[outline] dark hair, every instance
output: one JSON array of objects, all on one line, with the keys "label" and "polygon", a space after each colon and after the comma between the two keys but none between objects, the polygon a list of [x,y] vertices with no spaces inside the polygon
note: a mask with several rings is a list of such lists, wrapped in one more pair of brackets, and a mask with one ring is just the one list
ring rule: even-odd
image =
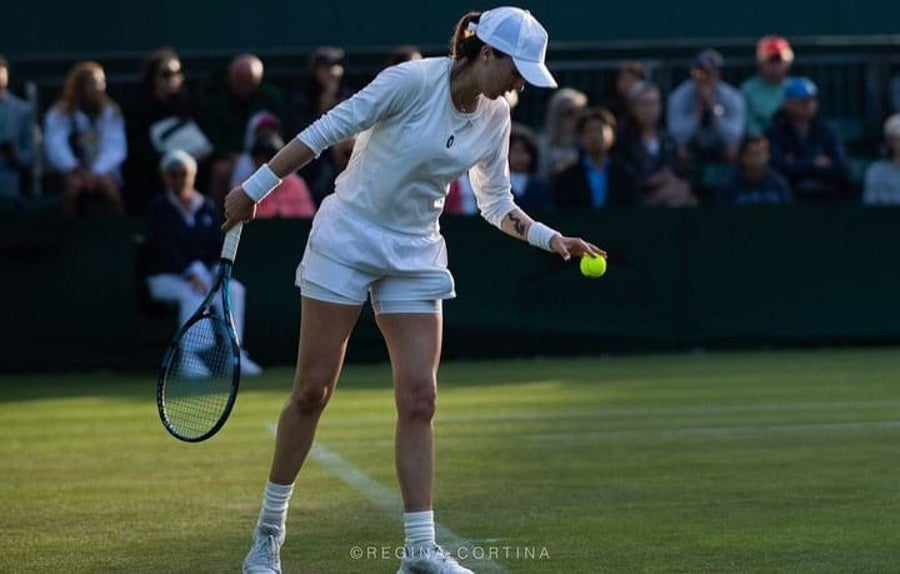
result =
[{"label": "dark hair", "polygon": [[537,143],[537,139],[532,130],[523,125],[514,122],[511,127],[510,138],[510,147],[515,142],[522,142],[531,156],[531,160],[528,167],[528,173],[534,174],[538,171],[539,161],[539,148]]},{"label": "dark hair", "polygon": [[181,61],[178,55],[172,47],[163,47],[148,54],[143,63],[141,74],[141,84],[143,88],[149,91],[153,90],[155,79],[164,63],[171,60],[176,60],[180,63]]},{"label": "dark hair", "polygon": [[641,62],[637,61],[626,61],[621,64],[617,70],[616,75],[618,77],[626,73],[634,76],[641,80],[647,80],[647,73],[645,65]]},{"label": "dark hair", "polygon": [[473,11],[464,15],[458,22],[451,40],[450,49],[451,58],[455,60],[467,59],[472,60],[476,58],[481,48],[485,43],[472,31],[467,28],[470,23],[478,23],[480,20],[481,12]]},{"label": "dark hair", "polygon": [[7,59],[4,54],[0,54],[0,67],[9,68],[9,64]]},{"label": "dark hair", "polygon": [[[481,49],[486,43],[479,38],[474,32],[468,29],[470,23],[478,23],[482,13],[473,11],[468,13],[461,18],[457,24],[450,45],[450,55],[453,60],[463,60],[474,61],[477,57]],[[492,47],[490,47],[497,57],[509,57],[503,52]]]},{"label": "dark hair", "polygon": [[615,132],[617,125],[615,117],[607,108],[597,107],[584,109],[579,116],[576,125],[576,132],[581,134],[589,121],[596,120],[609,127]]},{"label": "dark hair", "polygon": [[747,149],[752,145],[759,143],[764,143],[768,145],[768,140],[765,136],[759,135],[750,135],[744,137],[741,141],[739,145],[738,152],[738,157],[743,156]]},{"label": "dark hair", "polygon": [[402,45],[395,48],[388,56],[386,60],[386,65],[390,66],[405,62],[421,56],[420,50],[414,45]]}]

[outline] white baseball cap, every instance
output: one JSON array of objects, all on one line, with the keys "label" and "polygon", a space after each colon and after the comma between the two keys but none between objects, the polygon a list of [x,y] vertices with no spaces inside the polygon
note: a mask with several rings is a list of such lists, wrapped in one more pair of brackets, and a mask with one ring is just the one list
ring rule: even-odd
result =
[{"label": "white baseball cap", "polygon": [[475,32],[476,36],[491,47],[511,56],[518,71],[527,82],[537,87],[556,88],[558,84],[544,63],[548,40],[548,34],[541,24],[526,10],[514,7],[505,6],[489,10],[482,13],[478,22],[468,24],[469,29]]}]

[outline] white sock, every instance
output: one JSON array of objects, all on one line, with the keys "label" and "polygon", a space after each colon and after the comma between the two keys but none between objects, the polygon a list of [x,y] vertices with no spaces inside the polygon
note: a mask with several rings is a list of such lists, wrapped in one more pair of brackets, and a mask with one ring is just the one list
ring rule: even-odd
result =
[{"label": "white sock", "polygon": [[259,517],[258,522],[274,528],[283,529],[285,524],[287,515],[289,502],[294,488],[294,484],[284,485],[278,484],[267,481],[265,488],[263,504]]},{"label": "white sock", "polygon": [[407,547],[414,548],[425,546],[429,547],[435,544],[435,537],[434,514],[433,510],[428,511],[410,512],[404,513],[404,527]]}]

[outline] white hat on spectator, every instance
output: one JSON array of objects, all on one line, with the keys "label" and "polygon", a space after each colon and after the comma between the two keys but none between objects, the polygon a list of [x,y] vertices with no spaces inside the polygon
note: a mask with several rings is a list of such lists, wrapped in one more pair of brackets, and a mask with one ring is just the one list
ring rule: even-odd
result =
[{"label": "white hat on spectator", "polygon": [[167,172],[173,167],[180,166],[190,173],[196,174],[197,170],[197,162],[190,154],[185,151],[179,149],[175,149],[167,152],[162,158],[159,166],[161,172]]},{"label": "white hat on spectator", "polygon": [[545,29],[528,11],[514,7],[504,6],[482,12],[477,23],[473,22],[468,25],[469,29],[475,32],[476,36],[490,46],[510,56],[522,77],[529,83],[538,87],[557,88],[557,82],[544,63],[548,41],[548,35]]},{"label": "white hat on spectator", "polygon": [[885,121],[884,126],[884,133],[886,138],[900,138],[900,113],[891,116]]}]

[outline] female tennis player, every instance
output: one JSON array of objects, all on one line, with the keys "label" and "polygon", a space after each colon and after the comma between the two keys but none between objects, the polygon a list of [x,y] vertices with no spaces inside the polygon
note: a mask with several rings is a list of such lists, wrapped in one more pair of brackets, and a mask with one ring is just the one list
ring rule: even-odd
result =
[{"label": "female tennis player", "polygon": [[285,177],[343,138],[359,133],[349,164],[317,213],[295,281],[301,290],[301,318],[297,367],[293,389],[280,415],[273,459],[250,552],[244,561],[244,573],[281,573],[279,550],[284,541],[286,515],[295,480],[313,442],[317,423],[337,383],[351,332],[368,295],[391,358],[396,407],[395,465],[404,505],[405,553],[398,573],[472,574],[436,544],[432,500],[434,461],[433,421],[442,334],[442,300],[455,297],[453,279],[447,268],[446,246],[437,226],[449,183],[469,170],[481,216],[504,232],[560,256],[605,255],[598,247],[579,238],[567,237],[528,216],[516,206],[511,193],[507,160],[511,122],[505,92],[523,89],[525,82],[541,87],[557,87],[544,61],[548,37],[544,27],[528,12],[511,6],[468,14],[458,22],[449,57],[406,62],[383,70],[368,86],[315,121],[225,199],[226,228],[253,219],[256,205]]}]

